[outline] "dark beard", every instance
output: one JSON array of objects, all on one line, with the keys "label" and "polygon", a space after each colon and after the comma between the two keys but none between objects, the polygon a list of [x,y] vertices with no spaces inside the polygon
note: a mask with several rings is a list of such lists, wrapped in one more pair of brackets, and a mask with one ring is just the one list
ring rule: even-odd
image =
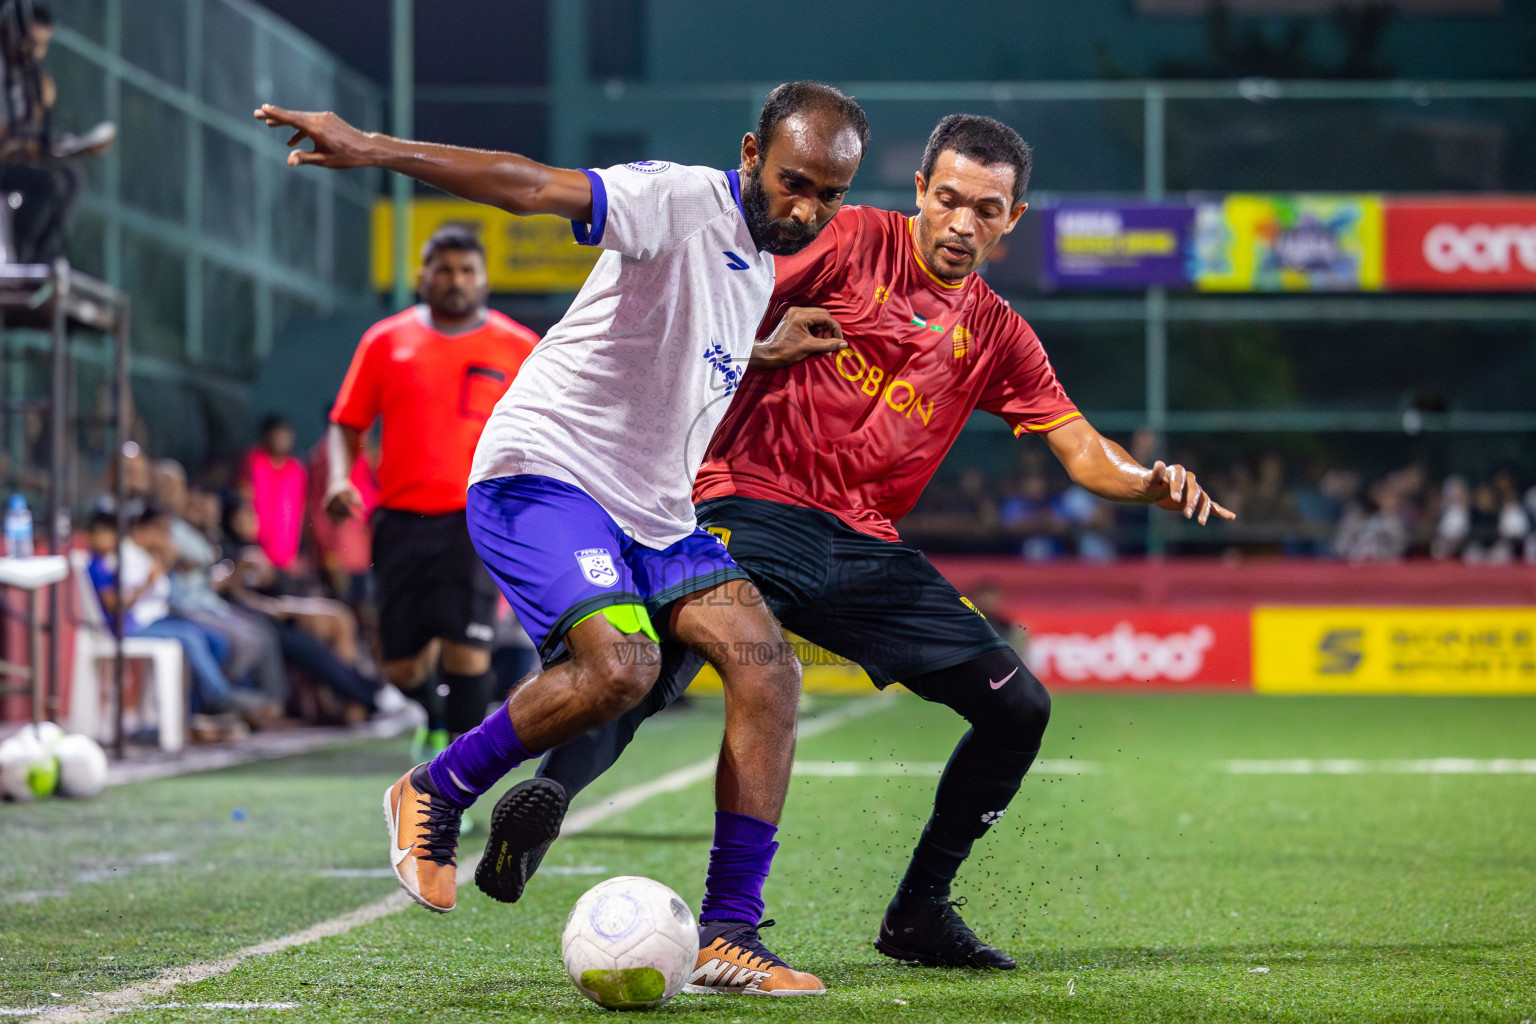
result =
[{"label": "dark beard", "polygon": [[741,175],[741,193],[742,207],[751,235],[758,249],[776,256],[791,256],[801,251],[819,235],[819,227],[786,220],[774,220],[769,217],[769,198],[761,186],[759,166]]}]

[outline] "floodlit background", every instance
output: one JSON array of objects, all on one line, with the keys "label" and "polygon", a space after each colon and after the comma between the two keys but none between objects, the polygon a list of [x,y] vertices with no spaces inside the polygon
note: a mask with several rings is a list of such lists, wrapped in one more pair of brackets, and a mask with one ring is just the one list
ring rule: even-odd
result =
[{"label": "floodlit background", "polygon": [[[793,77],[836,83],[866,108],[873,138],[849,201],[906,211],[927,133],[943,114],[973,111],[1006,120],[1035,148],[1028,213],[981,273],[1037,330],[1068,392],[1093,424],[1141,458],[1183,461],[1239,520],[1201,528],[1155,511],[1110,505],[1072,487],[1043,444],[978,413],[901,530],[1016,643],[1058,700],[1046,758],[971,878],[980,918],[1028,964],[1006,984],[890,971],[867,952],[872,922],[927,810],[932,777],[959,731],[947,713],[904,698],[860,712],[814,741],[792,798],[777,890],[784,944],[853,993],[821,1019],[886,1019],[901,999],[930,1019],[1202,1019],[1531,1019],[1536,688],[1536,6],[1523,0],[1105,0],[1013,2],[594,0],[55,0],[47,69],[57,83],[54,134],[118,125],[111,151],[80,163],[63,279],[2,268],[0,494],[26,499],[39,552],[83,549],[86,518],[116,486],[159,498],[181,468],[189,518],[223,554],[240,547],[243,464],[264,418],[282,416],[309,462],[353,348],[367,326],[409,303],[419,242],[445,221],[470,221],[486,240],[495,306],[541,333],[560,317],[593,261],[552,218],[514,219],[367,171],[289,170],[281,137],[250,119],[256,103],[334,110],[360,126],[586,167],[650,158],[730,167],[768,89]],[[388,895],[374,793],[403,769],[410,712],[386,696],[372,715],[297,668],[281,731],[214,727],[165,715],[151,666],[129,663],[120,683],[77,556],[74,575],[36,590],[7,583],[0,736],[39,716],[94,735],[113,751],[112,786],[97,803],[0,806],[0,899],[0,1014],[79,1000],[300,929]],[[246,966],[189,994],[139,993],[123,1004],[149,1020],[165,1014],[561,1019],[574,1014],[549,938],[590,874],[652,873],[696,899],[708,829],[706,784],[696,781],[555,851],[562,866],[514,929],[483,901],[436,930],[408,913],[293,957],[291,985],[269,967]],[[344,564],[306,527],[292,594],[331,601],[312,636],[372,687],[377,674],[364,533]],[[693,706],[655,723],[605,793],[706,759],[718,732],[717,684],[701,678]],[[815,656],[807,669],[808,719],[846,713],[870,688],[858,668]],[[460,994],[425,974],[385,1001],[381,967],[422,950],[454,959]],[[495,666],[511,677],[531,664],[525,640],[504,628]],[[49,333],[61,287],[74,297],[68,343]],[[840,843],[859,852],[857,868],[817,858]]]}]

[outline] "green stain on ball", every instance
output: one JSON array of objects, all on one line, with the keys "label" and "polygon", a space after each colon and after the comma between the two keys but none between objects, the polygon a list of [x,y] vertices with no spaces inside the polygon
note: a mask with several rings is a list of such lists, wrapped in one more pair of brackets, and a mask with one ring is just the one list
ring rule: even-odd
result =
[{"label": "green stain on ball", "polygon": [[42,798],[51,795],[56,789],[59,776],[59,765],[57,759],[49,757],[44,761],[34,764],[27,769],[26,782],[29,788],[36,797]]},{"label": "green stain on ball", "polygon": [[655,1006],[665,997],[666,983],[663,973],[650,966],[611,970],[589,969],[581,974],[581,987],[596,996],[596,1001],[602,1006],[612,1009],[641,1009]]}]

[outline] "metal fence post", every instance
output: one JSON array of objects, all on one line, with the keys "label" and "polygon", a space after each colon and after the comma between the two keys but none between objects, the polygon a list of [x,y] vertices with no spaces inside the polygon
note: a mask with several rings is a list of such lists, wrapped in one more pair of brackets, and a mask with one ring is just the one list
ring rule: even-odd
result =
[{"label": "metal fence post", "polygon": [[[414,134],[414,0],[393,0],[392,115],[392,132],[398,138],[411,138]],[[397,174],[392,179],[393,235],[393,308],[399,311],[411,303],[413,292],[410,275],[412,260],[409,250],[411,238],[410,212],[414,185],[411,179]]]},{"label": "metal fence post", "polygon": [[[1145,427],[1154,435],[1156,451],[1162,451],[1166,443],[1167,395],[1167,295],[1164,287],[1150,287],[1145,294]],[[1165,93],[1160,86],[1153,84],[1146,87],[1144,97],[1144,194],[1149,202],[1159,202],[1165,197],[1166,175]],[[1162,558],[1166,552],[1166,519],[1156,510],[1150,510],[1147,520],[1146,549],[1149,557]]]}]

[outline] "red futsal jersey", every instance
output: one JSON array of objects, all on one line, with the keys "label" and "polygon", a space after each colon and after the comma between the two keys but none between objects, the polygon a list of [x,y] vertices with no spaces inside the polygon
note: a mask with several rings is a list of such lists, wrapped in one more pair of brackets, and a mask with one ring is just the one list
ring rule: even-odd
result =
[{"label": "red futsal jersey", "polygon": [[776,260],[776,287],[759,337],[767,337],[789,306],[824,306],[840,323],[849,347],[836,354],[811,357],[789,368],[749,371],[710,445],[695,484],[694,501],[737,494],[828,511],[858,531],[887,540],[900,540],[893,524],[910,511],[974,409],[1003,417],[1017,435],[1050,430],[1081,415],[1062,389],[1034,331],[975,274],[953,284],[934,276],[916,251],[910,220],[899,213],[854,206],[840,210],[813,244],[797,256]]},{"label": "red futsal jersey", "polygon": [[536,333],[494,310],[483,325],[451,336],[429,326],[424,307],[414,307],[376,323],[362,338],[330,415],[333,422],[366,432],[378,415],[383,417],[381,453],[378,471],[380,504],[386,508],[439,516],[464,510],[472,458],[485,422],[538,340]]}]

